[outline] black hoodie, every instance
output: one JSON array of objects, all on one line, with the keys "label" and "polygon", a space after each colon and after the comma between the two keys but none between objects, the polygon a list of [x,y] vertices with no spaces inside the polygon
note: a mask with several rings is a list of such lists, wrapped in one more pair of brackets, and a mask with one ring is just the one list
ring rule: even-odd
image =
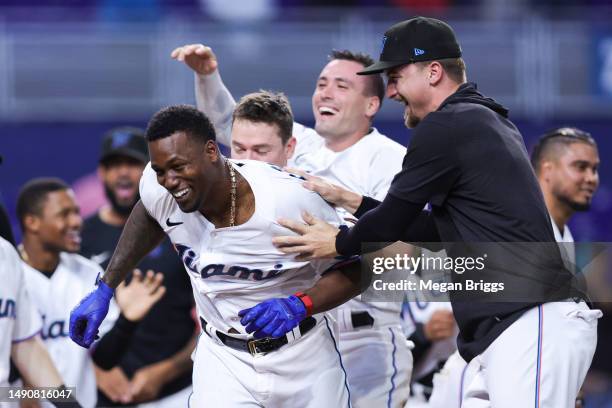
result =
[{"label": "black hoodie", "polygon": [[[375,210],[366,212],[352,230],[339,233],[335,244],[341,254],[347,254],[341,248],[355,248],[355,244],[376,241],[375,237],[381,241],[406,240],[406,235],[396,236],[399,228],[413,229],[416,224],[427,225],[429,229],[435,229],[438,237],[451,256],[463,253],[455,248],[468,246],[460,243],[504,243],[502,248],[495,247],[497,259],[487,259],[487,269],[472,275],[451,273],[453,282],[474,278],[503,281],[508,289],[505,293],[486,294],[480,300],[477,293],[450,293],[454,314],[460,329],[458,344],[461,355],[468,361],[485,350],[500,334],[527,310],[546,301],[567,298],[567,291],[552,297],[552,292],[571,280],[572,274],[563,268],[543,197],[530,163],[522,137],[508,117],[508,109],[477,92],[475,84],[466,83],[444,101],[437,110],[429,114],[415,127],[401,170],[393,180],[387,197]],[[424,212],[417,215],[427,202],[431,205],[430,223],[421,222]],[[528,255],[522,259],[506,258],[524,252]],[[376,232],[393,231],[392,237]],[[503,296],[508,293],[516,295],[511,298]]]}]

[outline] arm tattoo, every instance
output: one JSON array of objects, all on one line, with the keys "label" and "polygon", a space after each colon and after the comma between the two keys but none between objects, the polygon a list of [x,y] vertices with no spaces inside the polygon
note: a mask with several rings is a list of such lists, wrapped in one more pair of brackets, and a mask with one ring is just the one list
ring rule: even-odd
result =
[{"label": "arm tattoo", "polygon": [[138,201],[131,213],[124,228],[116,248],[106,270],[103,281],[112,288],[116,288],[125,278],[129,272],[139,263],[141,259],[159,244],[162,240],[164,236],[164,232],[156,221],[148,214],[141,201]]}]

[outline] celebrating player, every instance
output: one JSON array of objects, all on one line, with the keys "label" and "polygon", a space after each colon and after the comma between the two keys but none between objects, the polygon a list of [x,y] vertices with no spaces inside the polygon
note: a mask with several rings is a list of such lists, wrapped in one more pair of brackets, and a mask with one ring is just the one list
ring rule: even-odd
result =
[{"label": "celebrating player", "polygon": [[[572,285],[575,276],[563,266],[556,246],[544,244],[555,240],[543,198],[529,161],[520,133],[508,119],[508,110],[478,93],[474,84],[467,83],[460,47],[451,28],[441,20],[419,17],[395,24],[385,33],[380,61],[365,70],[363,75],[385,71],[388,77],[387,96],[405,104],[405,125],[415,128],[401,172],[395,177],[388,194],[382,203],[363,198],[360,211],[370,209],[353,228],[340,230],[310,217],[304,217],[309,225],[286,221],[280,222],[305,235],[301,237],[279,237],[274,241],[288,253],[301,253],[313,258],[360,253],[362,242],[386,242],[407,238],[406,234],[437,233],[441,242],[525,242],[521,249],[537,248],[549,250],[530,259],[515,257],[513,267],[518,273],[504,275],[515,290],[512,295],[530,292],[532,297],[520,301],[502,302],[458,302],[451,296],[453,311],[460,329],[458,347],[462,356],[477,368],[475,377],[466,391],[463,407],[480,406],[484,402],[496,407],[528,406],[534,403],[542,407],[572,406],[592,359],[595,348],[597,320],[602,311],[590,309],[584,301],[551,302],[547,300],[578,299],[584,295]],[[421,211],[426,202],[432,205],[431,213]],[[419,232],[414,229],[416,221],[422,221]],[[539,268],[542,262],[550,268]]]},{"label": "celebrating player", "polygon": [[205,115],[190,106],[174,106],[162,110],[153,117],[147,130],[151,163],[144,171],[140,185],[141,200],[132,211],[106,273],[96,289],[77,306],[71,315],[70,333],[73,340],[84,347],[89,347],[106,312],[113,290],[138,260],[168,234],[179,252],[192,282],[198,312],[205,334],[201,336],[194,360],[192,406],[236,406],[242,404],[264,404],[272,406],[347,406],[349,396],[332,325],[324,312],[353,297],[362,290],[357,263],[348,260],[340,271],[333,262],[303,262],[282,254],[271,245],[271,238],[286,232],[273,221],[279,216],[298,216],[303,210],[312,212],[333,223],[339,222],[336,212],[317,195],[302,188],[300,179],[268,164],[254,161],[232,162],[221,155],[215,142],[215,130]]},{"label": "celebrating player", "polygon": [[[293,123],[293,135],[297,141],[295,152],[288,162],[291,166],[305,170],[360,193],[382,199],[388,190],[394,173],[400,170],[405,148],[378,132],[371,124],[381,105],[384,94],[384,84],[380,76],[361,77],[355,74],[374,62],[368,55],[346,51],[333,51],[328,62],[323,68],[317,80],[312,99],[315,129],[307,128],[298,123]],[[339,307],[336,312],[340,333],[339,343],[351,390],[351,401],[354,407],[385,406],[402,407],[408,397],[412,358],[400,327],[400,302],[367,302],[358,297]],[[232,158],[236,158],[236,140],[257,140],[236,127],[236,111],[242,110],[244,97],[234,109],[234,122],[230,121],[233,99],[221,81],[215,55],[209,47],[197,44],[180,47],[173,51],[172,56],[184,62],[195,71],[198,107],[211,117],[216,129],[221,129],[222,143],[232,145]],[[339,215],[344,218],[353,219],[345,210],[339,209]],[[374,359],[363,358],[374,353],[381,357]],[[232,123],[230,140],[228,123]]]},{"label": "celebrating player", "polygon": [[[109,332],[109,336],[119,335],[117,339],[105,339],[101,345],[111,340],[115,347],[98,347],[94,356],[105,369],[96,369],[96,378],[99,391],[98,405],[116,405],[120,400],[125,404],[152,402],[159,407],[185,405],[191,392],[191,374],[192,364],[190,356],[195,347],[196,323],[192,317],[193,301],[189,279],[185,274],[182,264],[168,239],[164,240],[137,265],[141,271],[153,270],[162,275],[167,292],[138,324],[120,319],[118,329]],[[100,208],[98,212],[85,220],[83,225],[81,254],[106,267],[132,209],[139,199],[138,184],[149,156],[143,129],[129,127],[120,127],[109,130],[102,140],[98,169],[98,175],[103,185],[109,204]],[[121,358],[117,358],[118,348],[122,348]]]},{"label": "celebrating player", "polygon": [[[80,248],[80,229],[82,221],[71,189],[61,179],[33,179],[24,185],[19,194],[17,205],[18,216],[23,232],[23,242],[19,247],[24,263],[25,283],[43,322],[42,337],[56,366],[66,384],[76,387],[76,399],[85,407],[96,406],[96,381],[90,354],[85,350],[76,346],[68,337],[68,323],[71,306],[89,292],[91,283],[102,270],[98,265],[75,253]],[[128,286],[122,285],[117,297],[122,313],[120,319],[141,320],[140,310],[146,311],[165,294],[160,275],[155,279],[152,274],[147,279],[135,278]],[[112,310],[113,317],[106,320],[107,326],[102,332],[109,330],[116,317],[116,310]]]}]

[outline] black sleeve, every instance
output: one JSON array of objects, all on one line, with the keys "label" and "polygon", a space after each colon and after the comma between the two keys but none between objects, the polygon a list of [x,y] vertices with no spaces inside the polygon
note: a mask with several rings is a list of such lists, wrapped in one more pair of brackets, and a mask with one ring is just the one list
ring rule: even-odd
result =
[{"label": "black sleeve", "polygon": [[416,204],[398,199],[388,194],[381,204],[374,209],[364,214],[358,221],[353,228],[342,228],[336,237],[336,249],[339,254],[348,256],[362,253],[362,243],[382,243],[395,242],[401,240],[409,225],[418,218],[425,203]]},{"label": "black sleeve", "polygon": [[389,194],[402,200],[418,204],[429,203],[440,206],[444,201],[459,174],[458,164],[452,131],[448,126],[428,117],[415,128],[403,161],[402,170],[396,175],[391,184]]},{"label": "black sleeve", "polygon": [[367,196],[363,196],[361,204],[353,215],[357,218],[361,218],[365,213],[377,207],[381,202],[373,198]]},{"label": "black sleeve", "polygon": [[[430,211],[421,211],[421,212],[415,221],[410,224],[399,240],[405,242],[414,242],[431,243],[440,241],[440,237],[432,215]],[[377,207],[381,202],[373,198],[364,195],[362,201],[354,215],[356,218],[360,218],[367,212]]]},{"label": "black sleeve", "polygon": [[130,321],[121,314],[112,329],[99,340],[96,344],[92,354],[93,361],[96,365],[104,370],[109,370],[118,364],[121,358],[130,345],[130,341],[133,333],[139,323]]},{"label": "black sleeve", "polygon": [[425,334],[424,329],[424,325],[421,323],[416,323],[415,331],[411,335],[409,338],[414,344],[415,346],[411,351],[413,358],[414,364],[418,363],[425,355],[432,345],[432,342],[428,340]]}]

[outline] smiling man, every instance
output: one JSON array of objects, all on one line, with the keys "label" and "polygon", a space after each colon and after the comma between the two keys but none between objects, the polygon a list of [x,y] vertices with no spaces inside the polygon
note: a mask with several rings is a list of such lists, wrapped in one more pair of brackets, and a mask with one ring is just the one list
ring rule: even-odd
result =
[{"label": "smiling man", "polygon": [[71,338],[84,347],[89,347],[104,316],[114,290],[131,268],[167,234],[179,252],[192,285],[198,313],[203,329],[194,358],[192,406],[254,406],[337,407],[350,406],[348,388],[337,346],[334,326],[324,312],[357,295],[364,287],[360,282],[358,263],[343,260],[341,267],[336,261],[311,262],[296,260],[279,252],[272,244],[272,237],[287,231],[273,221],[280,216],[298,216],[301,211],[312,211],[334,224],[340,221],[334,210],[318,195],[302,188],[302,179],[266,163],[255,161],[231,161],[222,156],[215,141],[215,130],[206,116],[194,107],[180,105],[161,109],[150,121],[146,134],[152,163],[145,168],[140,184],[141,200],[134,206],[106,272],[95,291],[83,299],[71,315]]},{"label": "smiling man", "polygon": [[[277,237],[275,241],[286,253],[300,253],[308,259],[362,253],[362,243],[403,240],[407,242],[431,242],[436,235],[450,256],[463,254],[456,243],[523,243],[518,254],[505,250],[515,272],[506,273],[500,268],[488,268],[492,279],[505,281],[515,289],[512,296],[484,302],[472,297],[469,302],[451,295],[453,311],[459,327],[458,350],[476,373],[463,396],[462,408],[493,406],[503,408],[532,406],[556,408],[572,406],[592,360],[597,340],[597,321],[602,311],[590,309],[579,289],[572,287],[575,275],[564,267],[556,244],[547,209],[520,133],[508,117],[508,110],[478,92],[475,83],[467,83],[461,48],[451,27],[438,19],[418,17],[393,25],[385,32],[380,60],[360,73],[366,75],[385,72],[388,77],[387,96],[405,104],[405,124],[415,127],[401,171],[394,178],[388,194],[381,203],[365,196],[356,211],[361,216],[353,228],[336,229],[307,215],[307,224],[286,220],[280,222],[304,236]],[[544,248],[529,259],[529,248]],[[430,203],[431,211],[422,211],[426,203]]]},{"label": "smiling man", "polygon": [[[132,404],[152,401],[159,407],[185,405],[191,391],[190,355],[195,345],[195,323],[191,315],[192,306],[190,282],[184,273],[182,265],[169,240],[163,240],[137,266],[143,271],[151,270],[162,273],[168,293],[157,303],[138,325],[131,327],[132,340],[117,365],[107,370],[96,369],[100,405],[108,406],[120,405],[119,401]],[[139,199],[138,185],[144,168],[149,159],[148,149],[143,130],[132,127],[118,127],[110,130],[103,138],[97,174],[103,185],[109,203],[84,221],[81,254],[106,268],[130,213]]]},{"label": "smiling man", "polygon": [[[358,72],[374,62],[366,53],[333,50],[317,78],[312,96],[312,108],[316,128],[308,128],[298,123],[293,123],[293,135],[298,143],[288,164],[364,195],[381,199],[386,195],[394,174],[400,170],[405,148],[379,132],[372,124],[381,106],[384,95],[384,83],[380,75],[358,76]],[[367,302],[358,297],[341,306],[337,311],[340,333],[340,351],[348,374],[352,405],[356,407],[382,406],[403,407],[408,397],[412,362],[412,356],[401,331],[400,302]],[[238,131],[235,120],[230,132],[233,98],[221,81],[216,57],[210,48],[200,44],[178,47],[171,55],[194,69],[198,107],[210,117],[219,133],[221,143],[234,145]],[[337,208],[341,218],[354,219],[345,209]],[[363,359],[375,353],[381,357],[376,359]],[[250,133],[240,137],[259,138],[256,134]],[[236,157],[234,149],[231,157]]]},{"label": "smiling man", "polygon": [[577,128],[564,127],[557,129],[542,136],[535,147],[531,159],[550,214],[555,237],[558,242],[573,242],[573,238],[567,223],[575,212],[588,211],[594,194],[599,186],[599,179],[598,170],[600,161],[596,142],[591,135]]},{"label": "smiling man", "polygon": [[289,159],[294,154],[296,139],[292,136],[293,116],[289,102],[284,94],[261,90],[242,97],[235,108],[232,117],[231,157],[235,159],[264,161],[282,167],[286,166]]}]

